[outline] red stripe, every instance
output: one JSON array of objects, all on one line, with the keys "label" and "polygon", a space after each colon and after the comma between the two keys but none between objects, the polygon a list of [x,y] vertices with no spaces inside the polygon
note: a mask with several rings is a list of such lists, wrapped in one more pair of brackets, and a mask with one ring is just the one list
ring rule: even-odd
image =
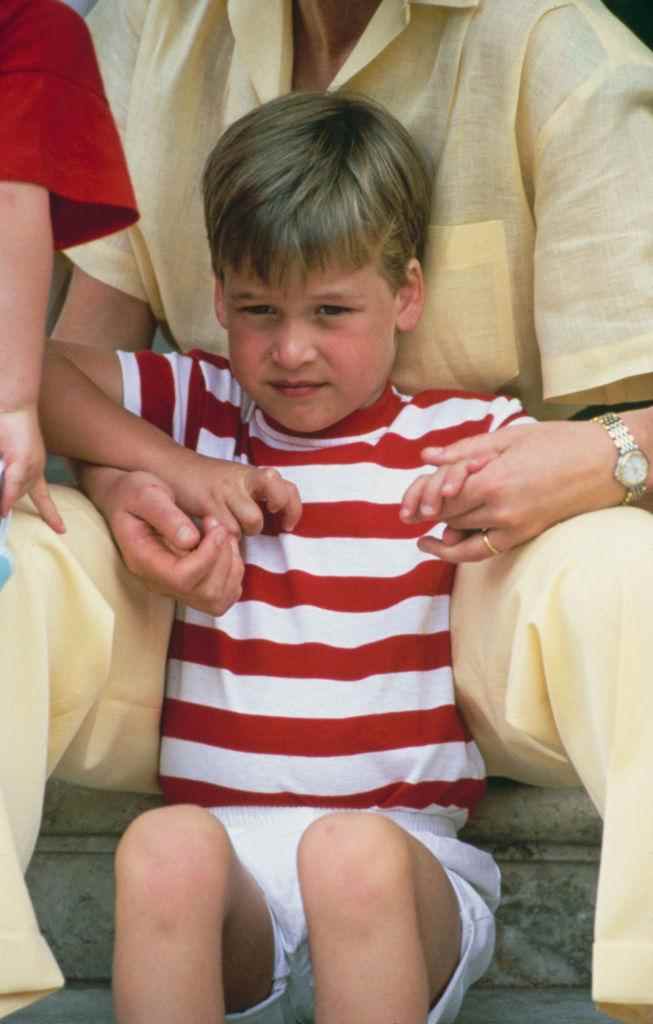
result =
[{"label": "red stripe", "polygon": [[201,425],[217,438],[230,441],[237,440],[245,428],[245,424],[242,423],[240,407],[230,402],[221,400],[207,391],[204,413]]},{"label": "red stripe", "polygon": [[411,747],[470,741],[470,737],[456,707],[452,705],[429,709],[326,719],[303,718],[242,714],[174,699],[165,699],[162,721],[162,734],[169,737],[247,753],[305,757],[329,757],[353,755]]},{"label": "red stripe", "polygon": [[[435,527],[437,520],[407,524],[402,522],[399,516],[399,504],[384,504],[361,501],[321,502],[304,503],[302,507],[302,517],[292,533],[298,536],[312,538],[347,538],[415,540]],[[275,520],[270,519],[266,526],[275,536],[278,532]]]},{"label": "red stripe", "polygon": [[173,432],[173,417],[176,399],[174,377],[170,363],[162,354],[149,351],[137,353],[136,357],[140,376],[141,398],[141,416],[171,436]]},{"label": "red stripe", "polygon": [[254,565],[248,565],[245,573],[242,600],[257,600],[276,607],[289,608],[301,604],[339,612],[372,612],[386,609],[408,598],[423,596],[450,595],[455,566],[433,559],[426,559],[406,574],[394,577],[378,577],[316,576],[297,570],[291,570],[285,573],[273,573]]},{"label": "red stripe", "polygon": [[373,807],[388,809],[395,807],[423,810],[433,805],[446,808],[452,806],[471,811],[484,794],[486,786],[485,780],[463,779],[452,782],[423,782],[416,784],[404,782],[392,783],[378,789],[343,796],[295,794],[285,792],[273,793],[262,793],[233,789],[208,783],[165,776],[161,776],[160,780],[166,801],[170,803],[192,803],[207,807],[216,806],[265,806],[269,807],[294,806],[352,809],[365,809]]},{"label": "red stripe", "polygon": [[459,399],[465,401],[482,401],[488,404],[492,403],[497,397],[508,397],[506,396],[498,396],[494,393],[469,391],[464,389],[439,389],[435,388],[422,391],[413,396],[411,400],[413,404],[421,408],[425,408],[436,404],[440,404],[452,399]]},{"label": "red stripe", "polygon": [[207,394],[204,377],[198,360],[193,360],[190,370],[186,408],[186,423],[184,443],[187,447],[193,450],[197,448],[199,433],[204,421],[207,402]]},{"label": "red stripe", "polygon": [[447,631],[422,636],[410,635],[391,637],[351,649],[342,649],[319,643],[282,644],[267,640],[233,639],[221,630],[175,621],[168,656],[191,663],[226,669],[236,674],[274,676],[293,678],[322,678],[352,681],[373,675],[411,671],[429,671],[451,664],[450,637]]}]

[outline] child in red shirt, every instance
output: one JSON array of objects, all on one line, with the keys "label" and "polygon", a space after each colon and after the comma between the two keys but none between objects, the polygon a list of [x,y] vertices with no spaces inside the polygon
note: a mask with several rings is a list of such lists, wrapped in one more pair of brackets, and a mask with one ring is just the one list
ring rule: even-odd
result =
[{"label": "child in red shirt", "polygon": [[41,515],[55,531],[63,532],[64,525],[48,493],[43,474],[45,458],[37,411],[47,303],[54,250],[76,245],[129,226],[139,217],[119,137],[105,96],[90,36],[82,18],[58,0],[3,0],[0,9],[0,457],[5,463],[4,485],[0,497],[0,516],[5,516],[18,497],[28,492]]}]

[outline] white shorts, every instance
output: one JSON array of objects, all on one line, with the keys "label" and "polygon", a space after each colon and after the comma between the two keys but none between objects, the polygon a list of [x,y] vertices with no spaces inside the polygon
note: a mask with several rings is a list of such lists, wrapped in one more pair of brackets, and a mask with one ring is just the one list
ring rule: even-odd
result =
[{"label": "white shorts", "polygon": [[[265,895],[272,919],[275,945],[274,981],[271,994],[265,1001],[243,1012],[228,1014],[226,1020],[262,1024],[310,1024],[313,1020],[313,983],[306,923],[299,885],[296,861],[298,844],[307,826],[329,811],[307,808],[230,808],[213,809],[213,813],[226,827],[238,858],[255,879]],[[428,1024],[448,1024],[456,1019],[466,990],[485,973],[493,956],[495,937],[494,913],[500,898],[500,876],[498,867],[491,856],[455,838],[453,826],[447,819],[412,812],[392,811],[386,815],[427,847],[444,867],[458,900],[462,926],[461,946],[459,963],[444,993],[428,1015]]]}]

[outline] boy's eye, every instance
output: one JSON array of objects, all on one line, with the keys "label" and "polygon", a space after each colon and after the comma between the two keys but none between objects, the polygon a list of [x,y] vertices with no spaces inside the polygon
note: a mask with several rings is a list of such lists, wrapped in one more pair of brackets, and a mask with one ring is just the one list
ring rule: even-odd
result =
[{"label": "boy's eye", "polygon": [[333,317],[340,316],[352,311],[347,307],[329,304],[325,304],[320,306],[319,306],[317,311],[319,316]]},{"label": "boy's eye", "polygon": [[255,316],[262,316],[271,315],[274,311],[273,306],[262,304],[254,305],[241,307],[240,312]]}]

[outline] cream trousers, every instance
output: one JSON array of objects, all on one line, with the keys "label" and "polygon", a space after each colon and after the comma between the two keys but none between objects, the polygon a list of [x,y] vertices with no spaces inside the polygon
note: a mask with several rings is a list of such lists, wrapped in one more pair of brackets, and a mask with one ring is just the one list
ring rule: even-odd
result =
[{"label": "cream trousers", "polygon": [[[454,663],[460,701],[491,772],[546,786],[582,781],[605,821],[596,916],[592,996],[623,1020],[653,1020],[637,1004],[653,1004],[653,818],[648,797],[653,773],[653,689],[645,646],[653,599],[653,517],[636,509],[613,509],[564,522],[519,550],[458,571],[453,604]],[[52,772],[64,779],[95,787],[147,791],[156,790],[159,709],[172,602],[148,592],[123,566],[101,517],[78,492],[53,487],[68,533],[59,539],[31,512],[15,512],[10,530],[17,568],[0,597],[0,1018],[59,987],[64,979],[38,928],[22,877],[37,840],[46,777]]]}]

